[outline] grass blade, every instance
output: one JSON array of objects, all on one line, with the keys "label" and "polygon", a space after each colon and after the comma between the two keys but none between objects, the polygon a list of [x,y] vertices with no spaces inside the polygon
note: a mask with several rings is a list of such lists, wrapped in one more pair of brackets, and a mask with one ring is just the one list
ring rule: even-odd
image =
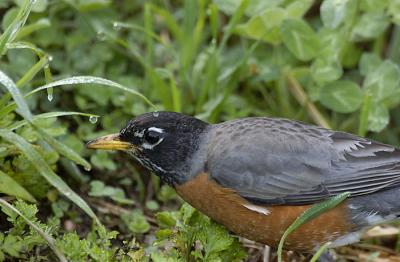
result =
[{"label": "grass blade", "polygon": [[25,220],[27,224],[33,228],[35,230],[45,239],[49,246],[53,251],[60,261],[64,262],[68,262],[68,261],[62,252],[56,247],[54,238],[53,238],[49,235],[46,233],[33,222],[31,221],[25,216],[16,208],[3,199],[1,197],[0,199],[0,204],[3,208],[11,210],[17,214]]},{"label": "grass blade", "polygon": [[17,34],[24,25],[29,15],[33,2],[33,0],[25,0],[24,4],[21,7],[17,15],[13,21],[7,28],[4,32],[0,37],[0,57],[5,54],[6,48],[7,43],[9,43],[13,41],[17,35]]},{"label": "grass blade", "polygon": [[45,53],[41,48],[37,47],[34,45],[30,43],[26,42],[23,42],[19,41],[21,42],[8,43],[7,45],[7,49],[29,49],[36,53],[39,57],[41,57],[45,55]]},{"label": "grass blade", "polygon": [[[9,92],[13,98],[18,108],[18,113],[22,115],[27,121],[31,122],[33,118],[28,106],[20,92],[16,85],[6,74],[1,71],[0,72],[0,84],[1,84],[6,87],[6,88]],[[2,108],[5,109],[6,107]]]},{"label": "grass blade", "polygon": [[56,81],[37,88],[28,93],[27,96],[29,96],[42,90],[54,87],[57,87],[65,85],[88,84],[97,84],[99,85],[113,87],[128,92],[141,98],[142,99],[151,106],[155,108],[155,105],[151,102],[143,95],[137,91],[126,87],[113,81],[98,77],[86,76],[74,76],[76,77],[72,77]]},{"label": "grass blade", "polygon": [[313,256],[310,261],[311,262],[317,262],[321,255],[327,250],[329,246],[332,242],[328,242],[326,243],[320,248],[319,249]]},{"label": "grass blade", "polygon": [[35,203],[37,202],[35,198],[23,187],[10,176],[0,170],[0,192],[8,195],[17,197],[30,202]]},{"label": "grass blade", "polygon": [[41,138],[47,142],[50,146],[62,155],[66,157],[77,164],[83,166],[85,170],[90,171],[91,167],[90,163],[83,158],[76,152],[72,149],[63,143],[62,143],[48,134],[44,131],[40,129],[35,127],[36,131],[40,134]]},{"label": "grass blade", "polygon": [[280,240],[277,252],[278,254],[278,261],[281,262],[282,260],[282,252],[284,243],[287,237],[294,231],[302,225],[306,223],[320,215],[337,206],[347,198],[351,195],[348,191],[339,195],[333,197],[323,202],[314,205],[308,209],[293,222],[287,229],[284,233]]},{"label": "grass blade", "polygon": [[[50,112],[37,115],[34,115],[33,118],[33,123],[35,120],[42,119],[51,118],[55,117],[66,116],[78,115],[88,117],[99,117],[98,115],[85,113],[79,112],[65,112],[60,111],[56,112]],[[20,120],[22,121],[15,122],[11,125],[6,128],[10,130],[12,131],[17,129],[28,124],[29,123],[25,120]]]},{"label": "grass blade", "polygon": [[26,72],[22,78],[17,81],[16,85],[17,87],[21,87],[23,86],[33,79],[40,70],[47,66],[49,61],[48,56],[42,56],[39,61],[35,64]]},{"label": "grass blade", "polygon": [[27,36],[30,35],[36,31],[46,28],[50,27],[51,25],[51,23],[49,19],[45,18],[42,18],[40,19],[34,23],[24,26],[18,33],[15,38],[15,40],[18,40]]},{"label": "grass blade", "polygon": [[26,141],[20,136],[8,130],[0,129],[0,137],[13,144],[18,147],[28,160],[39,172],[49,183],[55,187],[63,194],[78,206],[98,223],[100,223],[98,219],[92,210],[82,198],[78,195],[56,174],[53,171],[42,157],[31,144]]}]

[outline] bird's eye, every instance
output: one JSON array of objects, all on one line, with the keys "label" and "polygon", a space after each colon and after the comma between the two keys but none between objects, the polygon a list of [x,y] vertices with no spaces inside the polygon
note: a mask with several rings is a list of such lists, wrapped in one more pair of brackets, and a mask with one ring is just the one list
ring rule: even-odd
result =
[{"label": "bird's eye", "polygon": [[161,134],[155,131],[153,131],[147,130],[144,135],[144,139],[150,144],[155,144],[160,140],[160,136]]}]

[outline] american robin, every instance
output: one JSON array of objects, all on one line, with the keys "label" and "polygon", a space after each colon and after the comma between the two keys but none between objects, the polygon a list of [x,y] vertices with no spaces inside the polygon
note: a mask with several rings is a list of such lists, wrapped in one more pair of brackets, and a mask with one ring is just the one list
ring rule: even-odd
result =
[{"label": "american robin", "polygon": [[282,235],[289,225],[311,205],[343,192],[351,192],[351,197],[336,207],[303,225],[291,234],[285,244],[286,249],[302,251],[312,251],[328,241],[332,242],[331,247],[341,246],[358,241],[363,230],[367,227],[397,218],[400,214],[400,150],[395,147],[347,133],[330,130],[287,119],[259,117],[238,119],[217,124],[209,124],[193,117],[173,112],[158,112],[143,114],[130,121],[119,133],[101,137],[88,143],[87,148],[121,150],[129,153],[144,166],[152,171],[165,182],[172,186],[183,199],[202,212],[223,225],[236,234],[276,248]]}]

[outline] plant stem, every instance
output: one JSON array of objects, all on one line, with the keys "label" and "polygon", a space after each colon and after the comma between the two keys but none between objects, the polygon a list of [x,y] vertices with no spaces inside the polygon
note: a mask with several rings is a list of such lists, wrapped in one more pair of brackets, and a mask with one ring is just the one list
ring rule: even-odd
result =
[{"label": "plant stem", "polygon": [[307,111],[310,116],[319,126],[330,129],[331,127],[327,120],[326,120],[316,107],[314,103],[307,97],[307,95],[304,90],[295,77],[293,77],[289,72],[287,75],[287,80],[289,84],[289,90],[290,90],[292,94],[301,105],[306,108]]},{"label": "plant stem", "polygon": [[62,252],[56,247],[54,238],[53,238],[49,235],[46,233],[34,223],[31,221],[25,216],[17,209],[6,201],[4,199],[0,198],[0,206],[10,209],[17,214],[23,218],[26,222],[30,226],[35,230],[39,233],[38,234],[42,236],[47,242],[49,246],[53,251],[60,261],[64,262],[68,262],[68,261]]}]

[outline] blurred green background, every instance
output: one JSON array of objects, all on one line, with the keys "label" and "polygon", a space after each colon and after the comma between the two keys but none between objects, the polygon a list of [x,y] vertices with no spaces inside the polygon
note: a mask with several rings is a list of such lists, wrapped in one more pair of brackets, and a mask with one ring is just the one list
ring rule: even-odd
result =
[{"label": "blurred green background", "polygon": [[[100,135],[116,132],[131,118],[148,111],[163,110],[183,112],[213,123],[235,118],[250,116],[285,117],[353,133],[400,146],[400,0],[201,0],[197,1],[65,0],[0,0],[0,7],[0,192],[11,197],[4,199],[13,204],[14,197],[37,203],[37,207],[20,201],[15,204],[29,220],[38,222],[36,216],[47,222],[41,228],[57,240],[57,246],[72,260],[86,253],[86,259],[144,259],[151,253],[153,260],[171,258],[209,261],[214,257],[223,257],[233,250],[238,254],[221,260],[228,261],[245,257],[236,240],[221,231],[221,238],[227,237],[223,248],[203,250],[213,231],[199,236],[192,221],[218,227],[185,206],[178,213],[168,212],[155,214],[160,211],[177,209],[181,203],[172,190],[147,173],[128,157],[121,154],[89,151],[84,148],[85,142]],[[34,230],[22,237],[17,237],[26,220],[16,221],[4,202],[1,215],[0,260],[13,257],[25,258],[36,252],[44,257],[53,255]],[[149,247],[157,237],[159,241],[175,239],[173,252]],[[183,232],[194,235],[203,244],[202,248],[192,250],[193,240]],[[96,214],[107,229],[92,224],[89,217]],[[178,222],[185,225],[177,231],[182,234],[174,237],[171,230]],[[100,242],[92,246],[82,243],[95,235]],[[257,255],[257,249],[246,248],[249,260]],[[109,236],[107,230],[118,230],[119,237]],[[139,241],[134,243],[125,241],[134,237]],[[76,249],[82,250],[74,257],[71,252]],[[31,238],[37,239],[24,248]],[[127,245],[131,251],[120,251]],[[48,229],[52,225],[60,229]],[[86,245],[87,250],[77,248]]]}]

